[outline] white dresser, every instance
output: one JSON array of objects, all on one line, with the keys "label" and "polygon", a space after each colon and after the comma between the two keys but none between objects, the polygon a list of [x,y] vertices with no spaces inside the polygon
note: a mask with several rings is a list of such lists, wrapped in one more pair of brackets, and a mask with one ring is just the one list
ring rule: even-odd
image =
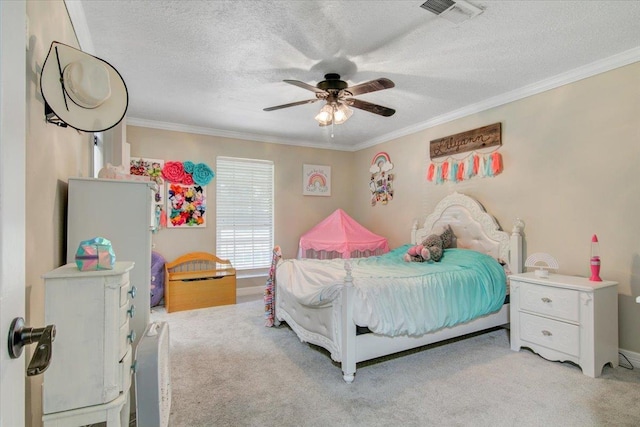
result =
[{"label": "white dresser", "polygon": [[617,283],[611,281],[593,282],[581,277],[550,274],[548,278],[539,278],[532,272],[510,276],[510,316],[511,349],[518,352],[521,347],[527,347],[547,359],[555,361],[571,361],[580,366],[584,374],[591,377],[596,377],[600,375],[605,364],[610,363],[613,368],[618,367],[618,304]]},{"label": "white dresser", "polygon": [[108,426],[119,426],[129,418],[129,392],[132,374],[132,342],[136,339],[130,320],[136,315],[133,301],[136,291],[130,284],[129,275],[134,262],[116,262],[113,270],[81,272],[73,262],[56,269],[44,275],[45,285],[45,323],[57,326],[50,367],[44,372],[43,389],[43,421],[45,426],[76,426],[106,421]]}]

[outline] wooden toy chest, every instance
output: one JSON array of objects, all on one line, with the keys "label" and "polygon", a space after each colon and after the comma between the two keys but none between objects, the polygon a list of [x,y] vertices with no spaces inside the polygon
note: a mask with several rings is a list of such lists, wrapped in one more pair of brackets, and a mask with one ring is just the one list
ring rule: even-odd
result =
[{"label": "wooden toy chest", "polygon": [[236,272],[229,261],[221,259],[212,254],[204,252],[193,252],[184,255],[169,263],[165,263],[165,303],[167,312],[171,312],[215,306],[232,304],[236,304]]}]

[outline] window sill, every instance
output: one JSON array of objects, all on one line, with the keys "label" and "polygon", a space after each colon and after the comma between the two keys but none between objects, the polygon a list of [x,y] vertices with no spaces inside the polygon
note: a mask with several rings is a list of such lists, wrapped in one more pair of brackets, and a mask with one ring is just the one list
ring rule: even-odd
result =
[{"label": "window sill", "polygon": [[240,272],[236,271],[236,278],[239,279],[261,278],[266,278],[268,277],[268,273],[255,273]]}]

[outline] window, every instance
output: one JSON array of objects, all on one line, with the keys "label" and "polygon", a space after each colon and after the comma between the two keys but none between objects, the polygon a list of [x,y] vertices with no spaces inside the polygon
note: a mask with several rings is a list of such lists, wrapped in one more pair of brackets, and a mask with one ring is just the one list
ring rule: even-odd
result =
[{"label": "window", "polygon": [[103,132],[93,133],[92,158],[92,174],[91,174],[94,178],[98,178],[98,174],[104,165],[104,149]]},{"label": "window", "polygon": [[221,258],[230,260],[238,272],[239,277],[266,275],[271,264],[273,247],[273,232],[274,166],[272,161],[224,157],[218,157],[216,167],[216,255]]}]

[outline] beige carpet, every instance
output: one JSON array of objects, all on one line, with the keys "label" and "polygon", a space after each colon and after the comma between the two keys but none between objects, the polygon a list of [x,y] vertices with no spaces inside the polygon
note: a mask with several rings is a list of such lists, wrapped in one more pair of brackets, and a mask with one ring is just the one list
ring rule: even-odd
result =
[{"label": "beige carpet", "polygon": [[510,350],[507,330],[501,329],[440,345],[436,345],[377,361],[359,364],[354,384],[343,382],[339,365],[334,363],[323,349],[300,342],[294,332],[287,327],[265,328],[262,301],[256,300],[235,305],[167,314],[157,309],[151,319],[168,321],[170,326],[172,383],[171,426],[463,426],[640,426],[640,369],[633,370],[605,367],[602,377],[593,379],[583,375],[578,367],[569,363],[549,362],[527,350],[516,352]]}]

